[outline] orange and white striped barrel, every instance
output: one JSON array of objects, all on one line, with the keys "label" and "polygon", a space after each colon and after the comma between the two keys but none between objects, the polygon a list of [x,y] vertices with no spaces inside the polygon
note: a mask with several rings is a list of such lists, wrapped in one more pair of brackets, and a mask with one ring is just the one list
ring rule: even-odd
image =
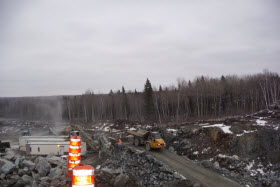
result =
[{"label": "orange and white striped barrel", "polygon": [[69,160],[68,163],[68,171],[72,171],[73,168],[81,164],[81,160],[73,161]]},{"label": "orange and white striped barrel", "polygon": [[81,140],[80,136],[73,136],[75,137],[71,136],[70,142],[70,146],[81,146]]},{"label": "orange and white striped barrel", "polygon": [[70,145],[69,149],[69,153],[81,153],[81,147],[77,146],[72,146]]},{"label": "orange and white striped barrel", "polygon": [[69,158],[68,156],[69,160],[73,161],[76,161],[81,160],[81,153],[70,153],[69,151]]},{"label": "orange and white striped barrel", "polygon": [[70,145],[69,149],[68,164],[68,170],[67,175],[68,177],[72,177],[72,172],[73,168],[81,164],[81,138],[78,131],[72,131],[70,134]]},{"label": "orange and white striped barrel", "polygon": [[88,165],[80,165],[73,168],[72,185],[72,187],[94,187],[94,168],[92,166]]}]

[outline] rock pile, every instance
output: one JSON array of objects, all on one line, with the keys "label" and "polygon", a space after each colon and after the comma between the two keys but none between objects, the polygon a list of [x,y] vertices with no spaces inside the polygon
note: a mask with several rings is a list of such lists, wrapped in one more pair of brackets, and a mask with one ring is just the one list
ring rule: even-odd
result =
[{"label": "rock pile", "polygon": [[152,157],[145,152],[141,152],[134,150],[128,148],[124,146],[120,146],[119,152],[102,164],[102,168],[109,168],[116,169],[124,173],[125,175],[137,177],[141,185],[146,186],[160,186],[167,185],[169,182],[172,187],[172,185],[170,182],[181,181],[186,187],[196,185],[190,181],[186,180],[182,181],[183,177],[179,174],[175,172],[162,163]]},{"label": "rock pile", "polygon": [[99,170],[95,170],[95,183],[96,187],[141,187],[141,186],[138,179],[137,178],[133,176],[129,176],[125,174],[123,174],[118,170],[116,170],[106,168]]},{"label": "rock pile", "polygon": [[199,163],[206,168],[211,168],[217,172],[222,174],[239,182],[240,184],[252,186],[263,186],[276,187],[280,186],[280,164],[271,165],[271,163],[263,167],[263,163],[262,159],[249,161],[248,159],[240,158],[236,155],[231,156],[219,154],[212,159],[208,160],[204,160]]},{"label": "rock pile", "polygon": [[5,156],[0,159],[0,186],[7,187],[13,186],[18,187],[60,187],[67,186],[67,176],[66,178],[67,170],[66,161],[59,158],[54,155],[49,155],[46,157],[26,157],[15,153],[16,150],[8,149]]},{"label": "rock pile", "polygon": [[280,146],[279,142],[280,138],[280,106],[275,104],[268,109],[260,111],[251,115],[230,117],[216,120],[209,120],[193,123],[189,123],[188,125],[174,126],[172,128],[160,130],[169,150],[180,155],[186,156],[190,159],[200,163],[204,167],[212,169],[217,172],[234,179],[245,185],[260,186],[280,186],[280,172],[279,168],[280,162]]}]

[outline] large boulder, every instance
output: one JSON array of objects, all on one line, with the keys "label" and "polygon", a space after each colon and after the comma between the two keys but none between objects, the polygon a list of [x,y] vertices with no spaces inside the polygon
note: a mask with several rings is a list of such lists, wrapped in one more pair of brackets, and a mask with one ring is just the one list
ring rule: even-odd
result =
[{"label": "large boulder", "polygon": [[24,159],[20,157],[16,157],[15,164],[17,168],[20,164],[21,166],[21,164],[23,160]]},{"label": "large boulder", "polygon": [[39,181],[40,179],[40,175],[38,173],[32,172],[32,177],[35,181]]},{"label": "large boulder", "polygon": [[207,128],[209,134],[212,142],[215,143],[221,141],[225,135],[225,133],[219,128],[215,127],[213,128]]},{"label": "large boulder", "polygon": [[112,186],[117,187],[124,187],[128,181],[129,179],[129,177],[127,175],[123,174],[122,174],[117,177],[116,178],[114,182],[114,185]]},{"label": "large boulder", "polygon": [[54,156],[47,158],[47,161],[52,165],[58,166],[56,165],[60,166],[64,164],[64,159],[63,161],[60,157]]},{"label": "large boulder", "polygon": [[38,163],[37,163],[35,168],[38,172],[41,177],[43,177],[47,176],[51,168],[51,167],[46,158],[41,157],[38,159]]},{"label": "large boulder", "polygon": [[14,186],[15,187],[25,187],[25,183],[21,180],[17,182]]},{"label": "large boulder", "polygon": [[17,175],[13,175],[10,177],[10,181],[11,180],[17,181],[16,182],[20,180],[20,177]]},{"label": "large boulder", "polygon": [[51,180],[47,177],[42,177],[40,181],[40,186],[44,187],[48,187],[52,185],[50,185]]},{"label": "large boulder", "polygon": [[58,168],[52,168],[50,171],[49,175],[47,176],[51,179],[58,179],[62,176],[63,172],[62,169]]},{"label": "large boulder", "polygon": [[2,174],[3,172],[5,175],[13,172],[14,168],[15,168],[15,164],[13,164],[13,163],[9,161],[4,159],[0,159],[0,166],[2,166],[0,170]]},{"label": "large boulder", "polygon": [[34,164],[33,162],[28,160],[24,160],[22,163],[23,166],[29,168],[30,168],[35,166],[35,162]]},{"label": "large boulder", "polygon": [[201,160],[201,165],[207,168],[209,168],[213,165],[212,164],[209,160],[203,160],[202,162]]},{"label": "large boulder", "polygon": [[220,165],[219,162],[215,161],[217,162],[214,162],[213,167],[214,169],[219,170],[220,169]]},{"label": "large boulder", "polygon": [[114,183],[115,175],[112,173],[107,171],[99,170],[95,170],[95,181],[96,187],[112,187]]},{"label": "large boulder", "polygon": [[33,181],[33,178],[27,175],[23,175],[22,178],[23,182],[27,185],[31,185]]},{"label": "large boulder", "polygon": [[9,160],[12,160],[15,156],[15,152],[10,150],[11,151],[6,152],[8,153],[2,158]]},{"label": "large boulder", "polygon": [[46,158],[47,159],[52,158],[50,157],[54,157],[57,156],[53,153],[49,153]]}]

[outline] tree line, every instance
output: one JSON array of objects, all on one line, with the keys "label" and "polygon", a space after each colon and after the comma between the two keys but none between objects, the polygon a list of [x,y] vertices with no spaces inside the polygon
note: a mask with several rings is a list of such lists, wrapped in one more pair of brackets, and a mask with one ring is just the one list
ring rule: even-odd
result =
[{"label": "tree line", "polygon": [[61,119],[73,122],[84,122],[86,123],[103,120],[113,120],[122,119],[142,121],[159,122],[159,123],[173,121],[177,122],[205,118],[223,117],[222,116],[247,114],[268,108],[271,104],[279,102],[280,94],[280,79],[278,74],[267,71],[262,73],[243,76],[222,76],[219,78],[213,78],[201,76],[192,81],[188,81],[183,79],[178,79],[176,85],[165,87],[153,87],[149,79],[146,80],[143,91],[126,91],[124,87],[116,91],[111,90],[108,94],[95,94],[88,90],[83,95],[39,98],[0,98],[0,117],[11,117],[39,119],[57,119],[60,114]]}]

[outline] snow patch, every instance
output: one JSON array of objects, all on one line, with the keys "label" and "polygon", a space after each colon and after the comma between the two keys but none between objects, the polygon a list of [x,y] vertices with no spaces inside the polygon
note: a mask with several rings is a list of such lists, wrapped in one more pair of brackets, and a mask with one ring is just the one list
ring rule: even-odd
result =
[{"label": "snow patch", "polygon": [[199,126],[205,126],[210,124],[208,123],[204,123],[200,124],[196,124]]},{"label": "snow patch", "polygon": [[193,155],[198,155],[199,153],[200,152],[197,151],[193,152]]},{"label": "snow patch", "polygon": [[104,130],[106,132],[108,132],[110,129],[110,127],[105,127]]},{"label": "snow patch", "polygon": [[181,178],[185,180],[186,178],[181,174],[177,172],[174,173],[178,175],[181,177]]},{"label": "snow patch", "polygon": [[120,132],[121,130],[112,129],[112,132],[116,133],[114,132]]},{"label": "snow patch", "polygon": [[202,154],[204,154],[208,152],[211,148],[212,147],[207,147],[209,148],[205,148],[202,150]]},{"label": "snow patch", "polygon": [[179,130],[173,129],[167,129],[168,132],[177,132]]},{"label": "snow patch", "polygon": [[105,122],[103,125],[104,126],[101,126],[99,130],[102,130],[106,124]]},{"label": "snow patch", "polygon": [[197,129],[196,129],[191,132],[195,133],[199,130]]},{"label": "snow patch", "polygon": [[236,134],[236,136],[243,136],[245,134],[256,132],[258,131],[256,130],[248,131],[244,130],[242,134]]},{"label": "snow patch", "polygon": [[239,157],[236,155],[231,156],[220,154],[216,155],[220,158],[229,158],[237,160],[239,160]]},{"label": "snow patch", "polygon": [[230,131],[231,126],[227,126],[223,124],[214,124],[216,125],[211,125],[203,126],[203,128],[216,127],[217,127],[223,130],[224,133],[233,134],[232,131]]},{"label": "snow patch", "polygon": [[149,125],[148,126],[147,124],[146,129],[151,129],[153,127]]},{"label": "snow patch", "polygon": [[250,171],[252,168],[254,164],[254,159],[253,161],[248,163],[250,164],[246,166],[246,169]]},{"label": "snow patch", "polygon": [[264,173],[263,168],[258,168],[257,170],[260,174],[264,175]]},{"label": "snow patch", "polygon": [[261,126],[265,126],[267,122],[267,121],[259,119],[257,119],[256,122],[257,124],[255,125]]}]

